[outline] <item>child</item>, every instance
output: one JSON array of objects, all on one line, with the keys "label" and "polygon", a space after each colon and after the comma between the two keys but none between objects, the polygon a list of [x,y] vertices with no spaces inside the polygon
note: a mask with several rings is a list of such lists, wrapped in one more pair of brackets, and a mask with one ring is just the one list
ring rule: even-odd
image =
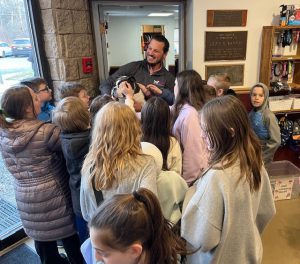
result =
[{"label": "child", "polygon": [[174,225],[178,223],[181,218],[181,206],[183,202],[186,192],[188,188],[187,184],[180,174],[174,171],[163,170],[163,157],[159,149],[154,145],[148,142],[141,142],[142,149],[143,153],[149,155],[153,157],[159,171],[158,174],[157,182],[158,198],[164,217]]},{"label": "child", "polygon": [[31,78],[25,79],[20,82],[21,85],[25,85],[32,89],[37,95],[42,105],[41,106],[41,111],[37,118],[39,120],[47,122],[51,121],[52,112],[55,108],[50,102],[52,98],[52,91],[48,86],[46,81],[42,78],[36,77]]},{"label": "child", "polygon": [[89,108],[89,102],[90,98],[85,87],[79,83],[77,82],[65,82],[60,86],[59,91],[60,95],[60,99],[62,99],[69,96],[73,96],[77,97],[81,100],[82,100],[85,105],[86,105],[87,109]]},{"label": "child", "polygon": [[260,140],[261,142],[263,154],[263,159],[265,166],[269,166],[273,159],[274,155],[276,151],[280,145],[281,141],[280,129],[276,118],[273,112],[271,112],[268,106],[269,96],[269,90],[267,86],[262,83],[257,83],[251,88],[250,93],[251,103],[253,107],[252,111],[249,114],[250,123],[252,128]]},{"label": "child", "polygon": [[174,264],[178,263],[178,254],[186,253],[185,244],[182,239],[173,233],[171,229],[171,224],[163,217],[158,200],[152,192],[144,188],[140,188],[131,194],[122,194],[116,195],[104,202],[96,212],[89,224],[91,241],[95,252],[95,257],[97,261],[114,264],[129,264],[133,263],[154,264]]},{"label": "child", "polygon": [[83,263],[83,259],[79,249],[80,243],[73,222],[73,213],[68,182],[69,176],[65,167],[65,162],[62,155],[59,137],[60,130],[57,126],[37,120],[36,118],[40,111],[40,102],[37,95],[25,85],[14,86],[5,91],[1,98],[0,131],[0,143],[2,154],[8,169],[15,178],[15,182],[14,186],[17,205],[26,234],[34,240],[36,250],[40,258],[42,263],[48,264],[57,263],[66,263],[64,259],[60,256],[56,244],[56,240],[62,240],[66,252],[71,263]]},{"label": "child", "polygon": [[203,87],[201,76],[195,70],[186,70],[179,73],[175,81],[174,94],[175,92],[175,103],[172,109],[173,116],[172,121],[173,127],[172,132],[180,144],[183,158],[182,176],[190,186],[195,181],[208,166],[207,161],[207,152],[205,146],[205,144],[200,136],[199,112],[204,105],[207,96]]},{"label": "child", "polygon": [[110,102],[103,107],[96,115],[92,132],[91,146],[83,164],[80,199],[82,213],[85,220],[88,222],[98,206],[96,194],[101,191],[104,200],[118,193],[129,193],[141,187],[147,188],[157,194],[156,177],[157,179],[157,169],[153,158],[142,153],[141,146],[141,129],[140,124],[134,112],[126,105],[115,102]]},{"label": "child", "polygon": [[104,94],[106,95],[100,95],[94,98],[91,103],[89,109],[91,117],[91,123],[93,123],[93,121],[96,115],[101,108],[108,103],[114,101],[111,96]]},{"label": "child", "polygon": [[235,94],[234,90],[230,89],[230,78],[227,73],[218,73],[216,74],[210,75],[208,80],[207,83],[209,85],[215,88],[216,90],[216,94],[217,96],[230,95],[228,94],[236,96],[236,92]]},{"label": "child", "polygon": [[263,165],[260,144],[250,126],[246,110],[240,100],[232,96],[222,96],[212,100],[203,107],[200,114],[202,135],[208,146],[210,167],[194,185],[195,192],[187,204],[182,217],[181,233],[191,247],[197,250],[194,254],[189,257],[187,263],[191,264],[226,263],[262,263],[262,244],[260,235],[275,213],[275,209],[269,177]]},{"label": "child", "polygon": [[143,132],[142,141],[149,142],[153,144],[161,151],[163,158],[163,164],[162,169],[165,170],[174,171],[181,175],[182,169],[182,156],[180,146],[176,138],[172,136],[171,131],[171,121],[170,110],[168,104],[162,99],[158,97],[151,97],[145,104],[142,109],[141,115],[142,131]]},{"label": "child", "polygon": [[62,149],[66,162],[67,169],[70,175],[69,182],[71,193],[73,208],[75,215],[76,224],[81,243],[82,243],[87,239],[88,235],[87,224],[82,217],[80,205],[80,196],[81,170],[83,161],[89,149],[90,135],[90,117],[89,112],[83,102],[77,97],[70,96],[65,98],[59,102],[53,113],[53,122],[59,126],[62,132],[60,135]]}]

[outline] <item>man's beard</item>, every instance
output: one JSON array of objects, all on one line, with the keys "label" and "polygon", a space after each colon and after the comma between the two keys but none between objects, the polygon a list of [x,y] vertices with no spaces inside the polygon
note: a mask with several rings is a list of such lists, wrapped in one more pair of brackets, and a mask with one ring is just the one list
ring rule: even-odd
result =
[{"label": "man's beard", "polygon": [[150,63],[148,60],[148,59],[147,57],[147,62],[149,66],[153,67],[157,65],[163,65],[163,59],[161,59],[158,61],[154,63]]}]

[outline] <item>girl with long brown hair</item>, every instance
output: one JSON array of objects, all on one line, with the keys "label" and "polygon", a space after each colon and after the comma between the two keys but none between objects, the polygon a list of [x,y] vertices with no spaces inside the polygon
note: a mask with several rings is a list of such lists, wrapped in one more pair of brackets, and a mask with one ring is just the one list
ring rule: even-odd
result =
[{"label": "girl with long brown hair", "polygon": [[56,241],[61,240],[71,263],[83,264],[83,259],[79,249],[80,245],[73,221],[73,213],[68,180],[69,176],[66,169],[64,160],[61,149],[61,143],[59,138],[60,130],[57,126],[36,119],[41,110],[41,104],[37,95],[28,87],[24,85],[20,85],[11,87],[5,91],[1,98],[0,125],[0,148],[7,167],[15,179],[14,186],[17,205],[25,232],[30,237],[34,240],[35,248],[43,264],[51,264],[55,263],[62,264],[67,262],[60,255],[57,248]]},{"label": "girl with long brown hair", "polygon": [[185,201],[187,205],[182,218],[182,235],[194,249],[198,249],[196,253],[188,257],[188,263],[225,263],[261,263],[262,257],[262,244],[260,235],[269,221],[275,213],[275,208],[269,178],[262,161],[262,153],[260,143],[251,128],[245,107],[238,99],[232,96],[224,96],[213,99],[202,108],[200,119],[202,137],[206,141],[209,154],[209,162],[210,168],[195,184],[195,192],[189,201]]},{"label": "girl with long brown hair", "polygon": [[151,191],[141,188],[132,193],[116,195],[102,204],[96,212],[89,224],[91,240],[95,253],[96,260],[111,264],[174,264],[178,263],[179,254],[186,254],[184,241],[171,230],[172,225],[163,216],[157,197]]},{"label": "girl with long brown hair", "polygon": [[195,70],[186,70],[179,73],[176,78],[174,90],[175,96],[175,103],[172,107],[172,132],[180,144],[182,152],[182,175],[186,182],[190,185],[198,178],[207,167],[207,154],[204,143],[200,135],[199,112],[207,100],[207,93],[203,86],[201,77]]}]

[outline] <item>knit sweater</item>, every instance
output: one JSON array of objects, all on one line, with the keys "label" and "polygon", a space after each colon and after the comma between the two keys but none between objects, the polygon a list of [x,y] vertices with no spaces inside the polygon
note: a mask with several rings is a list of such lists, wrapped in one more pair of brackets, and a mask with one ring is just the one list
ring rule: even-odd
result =
[{"label": "knit sweater", "polygon": [[275,208],[270,184],[267,172],[263,166],[261,172],[261,185],[258,191],[250,192],[249,184],[243,179],[239,181],[240,173],[239,163],[237,162],[234,166],[224,169],[211,169],[201,177],[195,185],[195,192],[188,203],[183,213],[181,234],[194,249],[198,249],[198,251],[188,257],[188,264],[195,264],[219,263],[226,264],[246,264],[261,263],[263,250],[260,236],[264,229],[275,213]]}]

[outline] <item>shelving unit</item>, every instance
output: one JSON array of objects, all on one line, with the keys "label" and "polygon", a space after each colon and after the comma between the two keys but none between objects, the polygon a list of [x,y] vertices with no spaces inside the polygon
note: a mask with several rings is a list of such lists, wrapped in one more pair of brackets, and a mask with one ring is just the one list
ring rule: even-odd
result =
[{"label": "shelving unit", "polygon": [[[288,79],[288,83],[291,88],[300,88],[300,45],[299,40],[295,43],[295,35],[299,34],[300,30],[300,26],[287,26],[283,27],[277,26],[263,26],[262,39],[261,59],[260,68],[260,81],[270,86],[270,82],[273,81],[273,73],[272,73],[275,63],[285,63],[292,65],[292,70]],[[286,30],[290,30],[294,33],[292,35],[293,40],[291,45],[293,45],[292,47],[286,46],[286,48],[279,47],[281,46],[277,44],[277,40],[280,34]],[[282,53],[279,52],[282,51]]]},{"label": "shelving unit", "polygon": [[164,26],[162,25],[143,25],[142,28],[141,45],[142,49],[142,53],[145,58],[145,53],[147,49],[149,43],[153,35],[164,35]]}]

